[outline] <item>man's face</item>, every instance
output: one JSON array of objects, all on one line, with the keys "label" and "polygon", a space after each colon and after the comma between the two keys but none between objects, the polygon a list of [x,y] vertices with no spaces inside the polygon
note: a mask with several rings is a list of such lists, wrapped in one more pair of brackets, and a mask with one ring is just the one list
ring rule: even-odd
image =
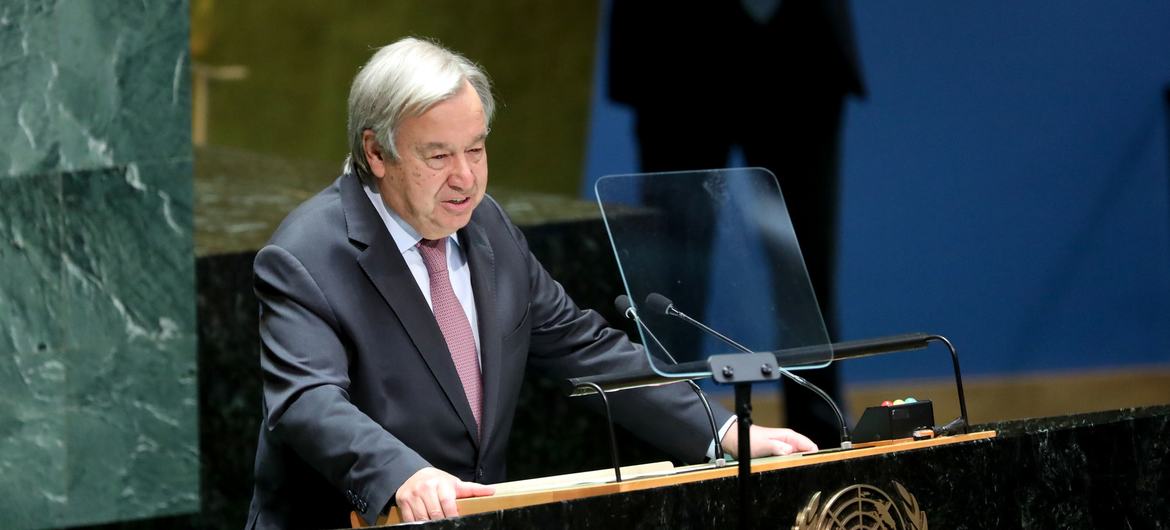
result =
[{"label": "man's face", "polygon": [[391,163],[387,154],[371,154],[372,132],[367,131],[367,157],[382,197],[386,204],[427,239],[437,239],[451,235],[469,222],[472,212],[482,199],[487,185],[486,123],[481,101],[473,88],[466,83],[455,96],[437,104],[421,115],[405,118],[400,127],[395,141],[400,160]]}]

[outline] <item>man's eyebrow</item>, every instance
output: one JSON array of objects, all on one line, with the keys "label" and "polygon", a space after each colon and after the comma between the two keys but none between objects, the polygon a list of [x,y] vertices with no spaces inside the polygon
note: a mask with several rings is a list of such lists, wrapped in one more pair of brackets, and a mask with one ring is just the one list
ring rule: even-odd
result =
[{"label": "man's eyebrow", "polygon": [[[418,146],[418,151],[443,150],[452,150],[451,146],[449,144],[442,142],[428,142]],[[473,145],[485,141],[488,135],[487,130],[474,138],[470,144]]]},{"label": "man's eyebrow", "polygon": [[449,147],[446,143],[440,142],[428,142],[418,146],[418,150],[423,151],[436,150],[449,149]]}]

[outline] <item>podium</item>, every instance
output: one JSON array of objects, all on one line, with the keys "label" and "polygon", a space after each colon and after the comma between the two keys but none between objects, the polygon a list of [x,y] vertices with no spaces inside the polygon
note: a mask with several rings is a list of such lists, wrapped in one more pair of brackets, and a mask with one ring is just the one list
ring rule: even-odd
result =
[{"label": "podium", "polygon": [[[763,459],[753,463],[756,528],[855,528],[867,523],[869,528],[939,528],[1111,528],[1116,527],[1153,528],[1170,521],[1170,424],[1170,407],[1163,406],[979,425],[970,434],[915,442],[906,441],[836,453]],[[590,484],[511,493],[458,501],[462,517],[425,523],[422,528],[451,529],[540,528],[592,529],[659,528],[733,528],[737,524],[735,467],[655,475],[654,471],[621,483]],[[822,511],[834,515],[835,520],[818,519]]]}]

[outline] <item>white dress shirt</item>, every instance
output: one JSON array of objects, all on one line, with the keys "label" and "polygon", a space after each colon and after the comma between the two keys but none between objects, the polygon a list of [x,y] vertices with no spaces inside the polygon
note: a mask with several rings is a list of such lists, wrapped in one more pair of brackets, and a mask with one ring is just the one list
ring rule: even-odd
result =
[{"label": "white dress shirt", "polygon": [[[412,274],[428,305],[433,309],[428,272],[417,245],[423,239],[417,231],[386,206],[378,191],[367,185],[363,185],[363,189],[380,216]],[[456,233],[447,238],[447,247],[446,252],[449,278],[455,295],[459,301],[472,329],[477,353],[482,361],[477,315],[472,288],[470,273],[466,256],[461,250]]]}]

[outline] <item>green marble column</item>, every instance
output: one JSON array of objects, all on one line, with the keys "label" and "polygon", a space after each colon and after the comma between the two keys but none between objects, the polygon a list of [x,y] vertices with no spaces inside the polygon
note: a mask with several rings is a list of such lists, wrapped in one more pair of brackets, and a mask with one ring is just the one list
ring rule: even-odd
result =
[{"label": "green marble column", "polygon": [[186,1],[6,0],[0,3],[0,222],[0,527],[41,528],[117,521],[196,511],[199,505],[194,272],[188,59],[188,9]]}]

